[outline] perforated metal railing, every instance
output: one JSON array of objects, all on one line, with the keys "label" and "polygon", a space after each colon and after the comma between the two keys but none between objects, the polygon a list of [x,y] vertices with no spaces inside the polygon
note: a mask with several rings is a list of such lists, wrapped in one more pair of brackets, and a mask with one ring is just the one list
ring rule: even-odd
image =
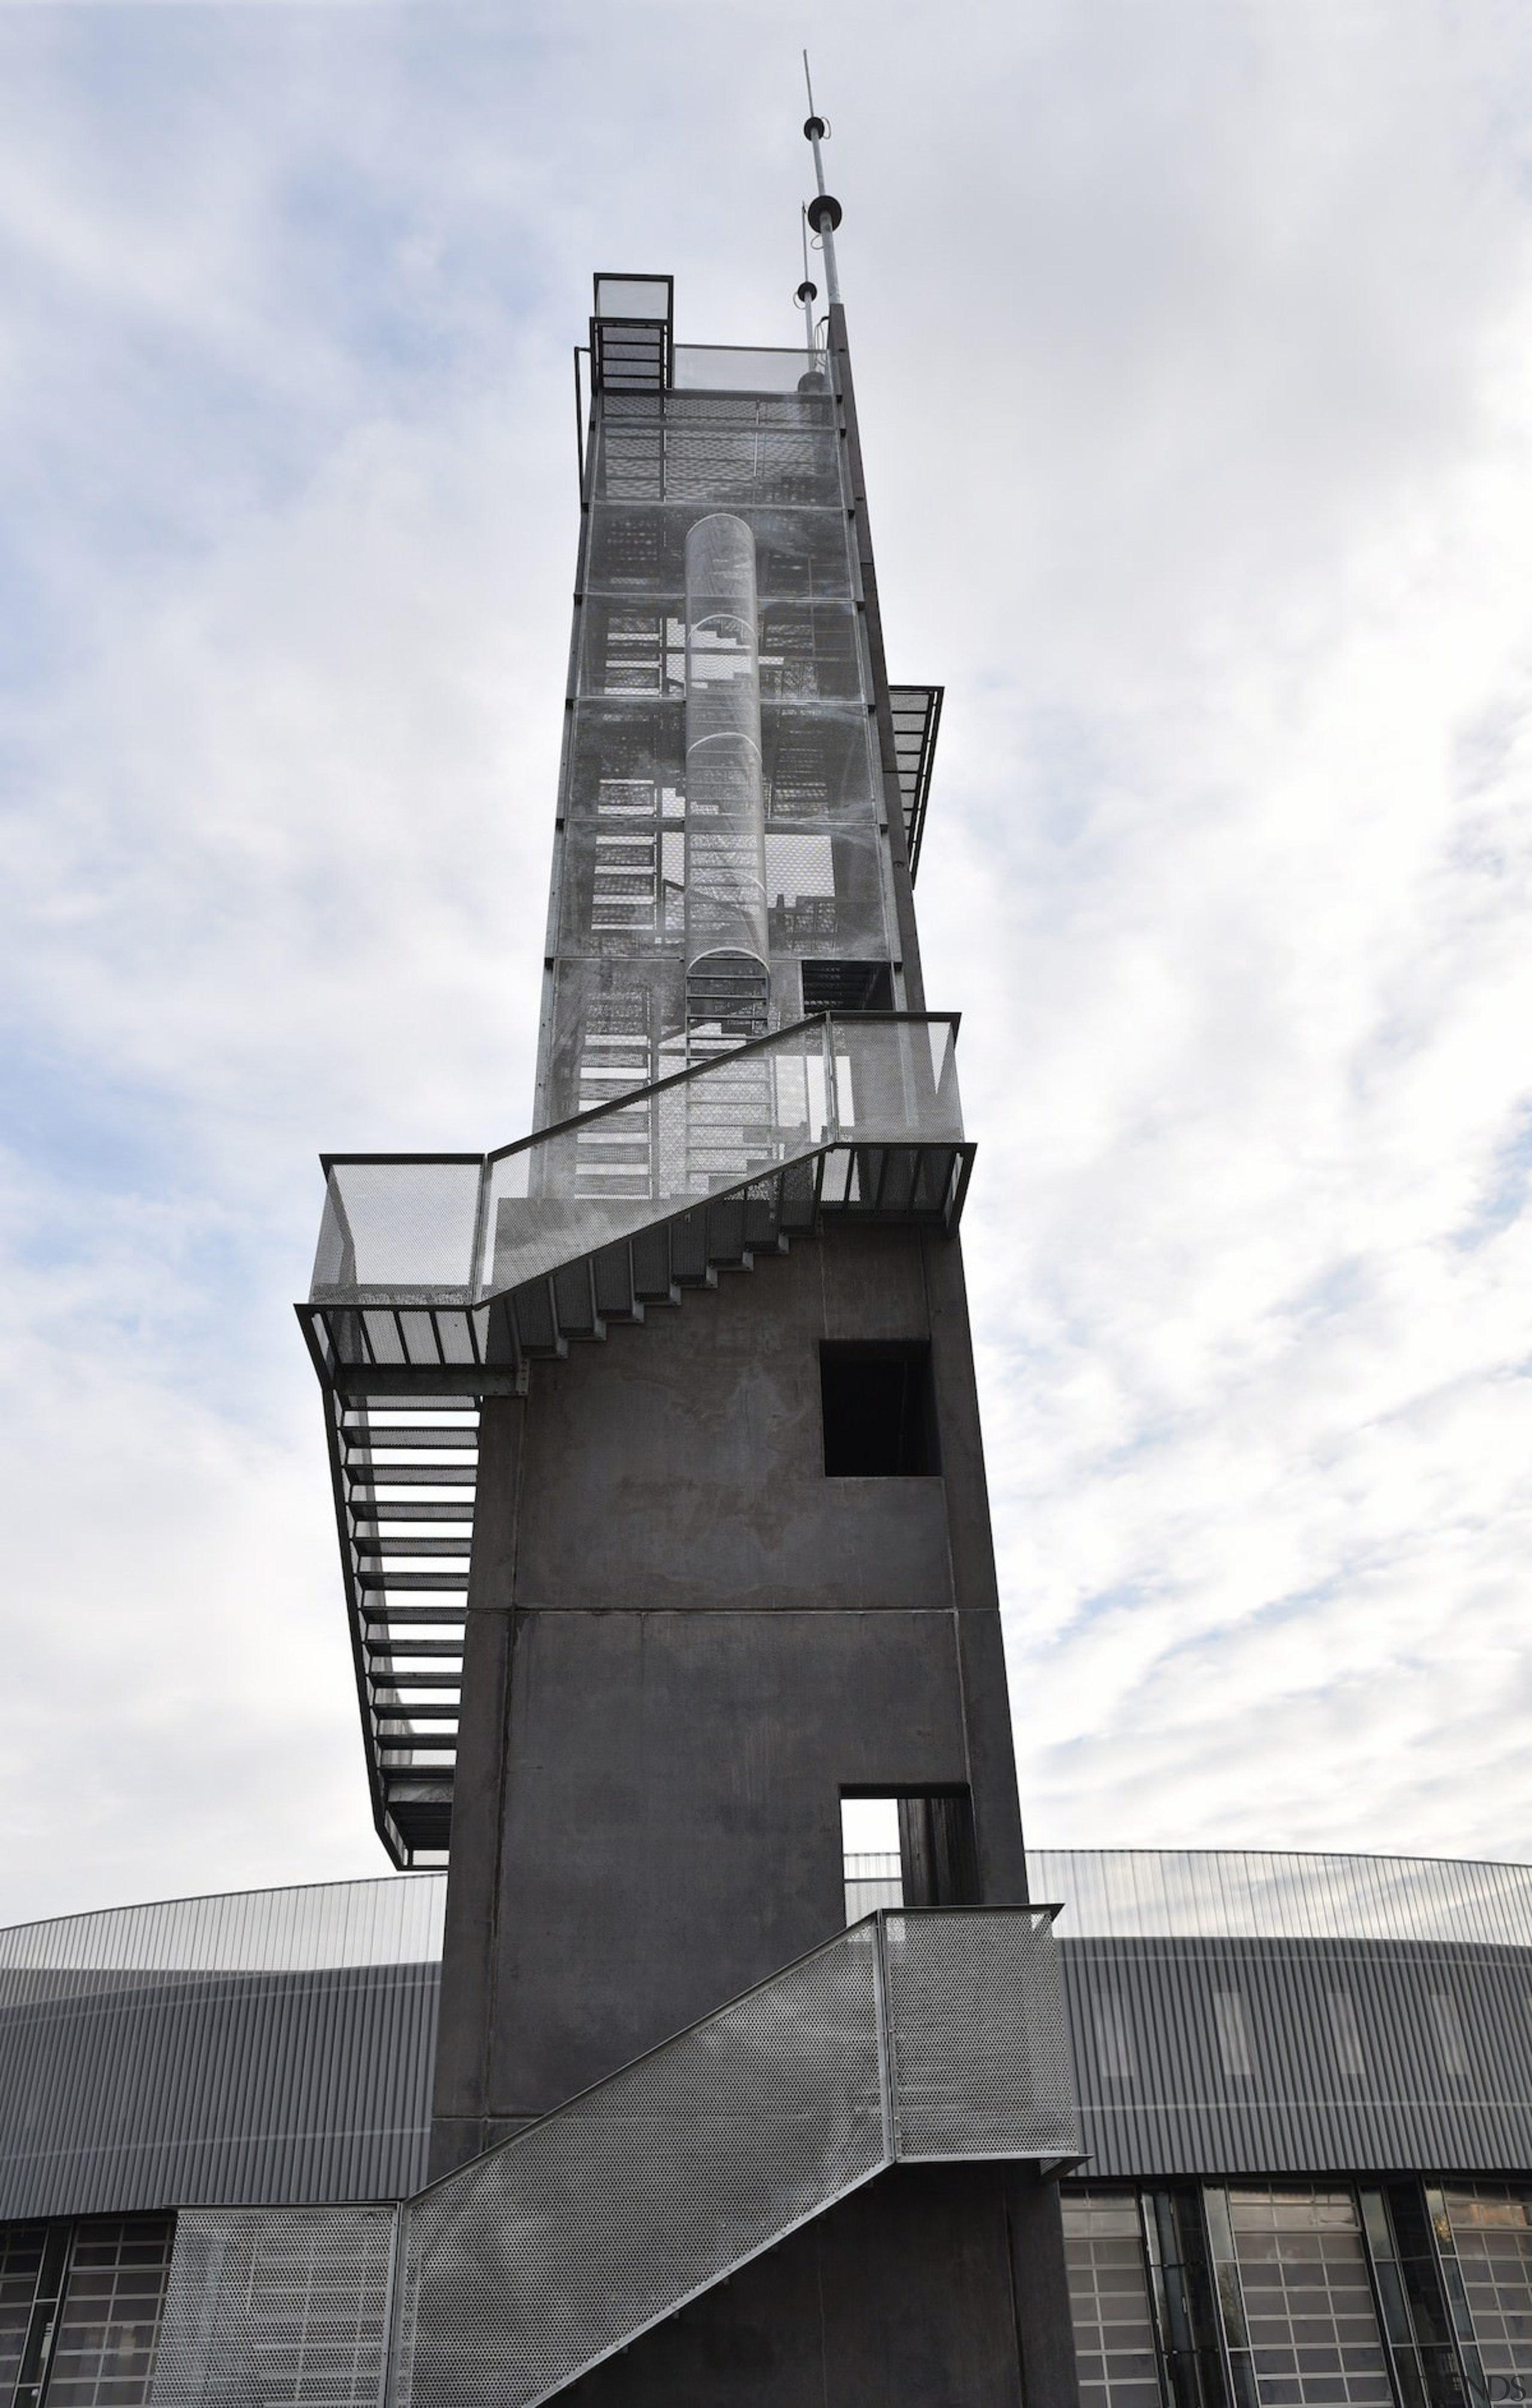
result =
[{"label": "perforated metal railing", "polygon": [[[898,2159],[1015,2158],[1048,2164],[1075,2157],[1081,2143],[1050,1908],[881,1914],[864,1921],[403,2205],[395,2235],[393,2210],[193,2212],[180,2219],[153,2397],[157,2408],[284,2401],[376,2408],[532,2408]],[[392,2326],[392,2380],[383,2360]]]},{"label": "perforated metal railing", "polygon": [[402,2408],[530,2408],[895,2160],[973,2157],[1067,2161],[1079,2152],[1078,2115],[1049,1909],[878,1914],[421,2196],[406,2214],[396,2399]]},{"label": "perforated metal railing", "polygon": [[399,2208],[385,2204],[276,2210],[182,2209],[178,2216],[150,2398],[155,2408],[377,2408],[385,2397]]},{"label": "perforated metal railing", "polygon": [[[873,1014],[809,1019],[484,1156],[329,1156],[327,1195],[308,1306],[322,1314],[336,1358],[422,1369],[469,1367],[488,1359],[491,1300],[714,1197],[764,1180],[792,1165],[828,1155],[819,1197],[824,1207],[952,1214],[960,1201],[965,1149],[954,1059],[955,1016]],[[606,1146],[605,1169],[624,1166],[634,1193],[616,1194],[592,1172]],[[397,1329],[383,1317],[403,1311]],[[337,1322],[336,1308],[360,1317]]]}]

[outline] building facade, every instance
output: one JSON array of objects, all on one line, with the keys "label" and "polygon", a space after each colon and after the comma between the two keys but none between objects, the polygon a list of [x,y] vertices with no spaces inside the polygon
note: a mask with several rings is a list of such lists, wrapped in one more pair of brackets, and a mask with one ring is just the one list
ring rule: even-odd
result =
[{"label": "building facade", "polygon": [[[1085,2408],[1416,2408],[1519,2401],[1532,2384],[1532,1868],[1374,1859],[1123,1852],[1031,1856],[1033,1892],[1067,1895],[1057,1927],[1087,2156],[1061,2187],[1072,2329]],[[0,2397],[70,2408],[208,2396],[312,2403],[382,2401],[397,2308],[403,2197],[420,2190],[428,2164],[447,1884],[439,1873],[87,1915],[0,1932]],[[774,2326],[763,2322],[748,2366],[709,2358],[714,2396],[772,2397]],[[845,1913],[900,1906],[899,1865],[850,1861]],[[785,2243],[830,2280],[842,2269],[836,2210]],[[217,2348],[208,2305],[234,2296],[241,2310]],[[669,2329],[664,2380],[691,2344],[682,2316]],[[982,2397],[971,2358],[952,2376],[952,2398]]]}]

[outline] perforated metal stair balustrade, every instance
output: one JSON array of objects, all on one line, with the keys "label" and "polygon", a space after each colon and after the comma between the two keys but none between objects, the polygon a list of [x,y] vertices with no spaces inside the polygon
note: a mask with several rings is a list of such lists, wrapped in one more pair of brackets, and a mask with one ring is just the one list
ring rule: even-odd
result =
[{"label": "perforated metal stair balustrade", "polygon": [[309,1299],[297,1309],[328,1400],[332,1473],[377,1828],[400,1865],[443,1861],[448,1844],[482,1396],[519,1388],[531,1360],[565,1356],[572,1340],[601,1340],[611,1323],[635,1321],[786,1245],[826,1215],[921,1221],[950,1231],[960,1213],[974,1150],[965,1142],[954,1068],[955,1018],[917,1015],[822,1015],[713,1057],[489,1155],[329,1157],[327,1197]]},{"label": "perforated metal stair balustrade", "polygon": [[[207,2408],[207,2402],[323,2402],[345,2408],[533,2408],[897,2160],[1022,2159],[1051,2167],[1075,2160],[1081,2144],[1051,1907],[875,1914],[404,2204],[396,2236],[378,2230],[379,2211],[194,2212],[177,2234],[154,2408]],[[392,2279],[392,2380],[384,2383],[385,2278]]]}]

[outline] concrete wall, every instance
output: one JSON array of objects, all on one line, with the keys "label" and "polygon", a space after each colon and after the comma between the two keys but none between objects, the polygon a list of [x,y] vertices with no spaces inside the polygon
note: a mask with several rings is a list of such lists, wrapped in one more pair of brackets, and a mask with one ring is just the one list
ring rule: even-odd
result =
[{"label": "concrete wall", "polygon": [[[857,2193],[568,2389],[569,2408],[1066,2408],[1074,2396],[1073,2341],[1068,2321],[1028,2314],[1031,2292],[1053,2244],[1035,2229],[1036,2189],[995,2168],[900,2168]],[[1051,2329],[1055,2346],[1045,2352],[1042,2334]]]},{"label": "concrete wall", "polygon": [[[534,1370],[530,1397],[486,1408],[449,1899],[435,2165],[444,2169],[522,2119],[548,2109],[825,1938],[842,1922],[840,1787],[972,1784],[983,1893],[993,1903],[1024,1897],[1024,1876],[961,1271],[953,1245],[911,1227],[833,1227],[634,1326]],[[832,1339],[930,1340],[943,1469],[938,1477],[848,1480],[823,1473],[818,1345]]]}]

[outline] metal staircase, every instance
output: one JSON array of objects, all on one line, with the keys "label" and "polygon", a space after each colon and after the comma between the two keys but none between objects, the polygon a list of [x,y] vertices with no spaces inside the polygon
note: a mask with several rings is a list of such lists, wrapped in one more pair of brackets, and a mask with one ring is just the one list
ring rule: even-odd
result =
[{"label": "metal staircase", "polygon": [[[398,1864],[441,1862],[448,1848],[481,1398],[524,1391],[532,1366],[678,1302],[686,1289],[716,1286],[722,1269],[747,1269],[833,1217],[917,1221],[949,1232],[960,1216],[974,1151],[964,1140],[953,1061],[954,1018],[896,1014],[821,1015],[725,1052],[488,1155],[326,1157],[327,1197],[309,1298],[297,1309],[327,1400],[332,1475],[377,1824]],[[592,1166],[612,1149],[625,1167],[620,1193],[593,1189]]]},{"label": "metal staircase", "polygon": [[[154,2380],[153,2408],[251,2408],[276,2399],[399,2408],[535,2408],[896,2162],[1019,2159],[1051,2172],[1079,2159],[1081,2134],[1051,1906],[882,1913],[868,1917],[398,2207],[391,2247],[373,2231],[379,2209],[192,2211],[177,2235]],[[365,2302],[365,2324],[337,2381],[334,2341],[353,2293]],[[326,2320],[299,2323],[294,2302],[324,2297]]]}]

